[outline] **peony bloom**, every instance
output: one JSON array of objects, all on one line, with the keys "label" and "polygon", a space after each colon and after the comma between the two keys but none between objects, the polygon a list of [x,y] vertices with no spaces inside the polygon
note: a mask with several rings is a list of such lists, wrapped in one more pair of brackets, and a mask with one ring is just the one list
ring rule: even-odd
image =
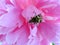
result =
[{"label": "peony bloom", "polygon": [[60,45],[60,1],[58,0],[0,0],[0,45]]}]

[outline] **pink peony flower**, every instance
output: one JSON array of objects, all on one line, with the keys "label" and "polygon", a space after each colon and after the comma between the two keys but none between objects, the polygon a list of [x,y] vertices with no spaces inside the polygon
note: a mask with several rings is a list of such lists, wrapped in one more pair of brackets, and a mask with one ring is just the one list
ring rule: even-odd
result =
[{"label": "pink peony flower", "polygon": [[0,45],[60,45],[60,1],[58,0],[0,0]]}]

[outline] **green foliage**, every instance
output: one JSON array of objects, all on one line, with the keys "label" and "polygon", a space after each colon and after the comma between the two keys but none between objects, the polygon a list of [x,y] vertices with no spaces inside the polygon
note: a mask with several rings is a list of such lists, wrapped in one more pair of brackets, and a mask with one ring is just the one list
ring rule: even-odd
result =
[{"label": "green foliage", "polygon": [[55,45],[53,42],[52,45]]}]

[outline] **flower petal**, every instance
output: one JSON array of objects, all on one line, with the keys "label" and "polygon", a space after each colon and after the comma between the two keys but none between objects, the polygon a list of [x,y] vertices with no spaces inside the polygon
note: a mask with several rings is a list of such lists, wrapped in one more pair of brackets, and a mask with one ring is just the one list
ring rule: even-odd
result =
[{"label": "flower petal", "polygon": [[17,26],[16,24],[14,27],[8,27],[0,26],[0,34],[6,34],[14,30]]},{"label": "flower petal", "polygon": [[0,33],[0,42],[6,41],[5,40],[5,35],[1,35]]},{"label": "flower petal", "polygon": [[0,16],[1,16],[6,13],[7,13],[7,11],[2,9],[0,9]]},{"label": "flower petal", "polygon": [[31,27],[30,30],[30,34],[28,38],[29,38],[27,45],[40,45],[40,40],[37,35],[37,27],[35,25],[33,29]]},{"label": "flower petal", "polygon": [[0,34],[5,34],[14,30],[17,26],[20,27],[21,27],[21,26],[23,22],[20,18],[19,14],[20,16],[20,12],[15,8],[11,5],[6,5],[7,9],[8,12],[4,14],[0,17]]},{"label": "flower petal", "polygon": [[30,5],[36,5],[37,4],[37,0],[16,0],[14,1],[17,7],[24,9]]},{"label": "flower petal", "polygon": [[29,27],[28,29],[27,25],[26,25],[22,27],[19,32],[21,34],[18,34],[19,36],[18,40],[16,41],[16,45],[26,45],[28,40],[29,32]]},{"label": "flower petal", "polygon": [[0,0],[0,9],[6,9],[6,4],[5,0]]},{"label": "flower petal", "polygon": [[49,2],[49,0],[47,4],[46,1],[44,4],[42,3],[44,5],[40,6],[40,10],[41,8],[42,10],[45,14],[46,15],[53,16],[60,17],[60,12],[59,14],[60,10],[60,5],[58,5],[58,4],[54,2],[55,0],[53,2]]},{"label": "flower petal", "polygon": [[40,43],[40,45],[50,45],[48,40],[47,39],[43,39]]},{"label": "flower petal", "polygon": [[16,9],[12,7],[13,8],[8,9],[8,13],[5,14],[0,17],[0,25],[6,27],[12,27],[16,25],[16,24],[20,22],[21,24],[23,23],[19,21],[21,21],[19,18],[19,14],[20,14]]},{"label": "flower petal", "polygon": [[9,44],[14,44],[17,40],[19,36],[19,31],[17,29],[17,31],[9,33],[6,35],[6,42]]},{"label": "flower petal", "polygon": [[32,5],[30,6],[24,10],[23,11],[22,13],[23,17],[27,18],[25,19],[28,20],[29,20],[33,17],[41,13],[41,11],[36,8],[36,7]]},{"label": "flower petal", "polygon": [[[41,24],[40,25],[39,27],[41,28],[39,28],[42,35],[51,41],[58,39],[56,38],[55,38],[57,34],[57,33],[59,30],[57,26],[53,23],[46,22]],[[59,37],[59,36],[58,35],[58,37]]]}]

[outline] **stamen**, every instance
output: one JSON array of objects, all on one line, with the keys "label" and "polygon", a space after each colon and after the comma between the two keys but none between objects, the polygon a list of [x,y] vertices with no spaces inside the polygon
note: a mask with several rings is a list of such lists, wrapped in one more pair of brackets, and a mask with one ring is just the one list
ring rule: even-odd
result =
[{"label": "stamen", "polygon": [[31,18],[31,20],[29,20],[29,23],[35,23],[33,24],[41,23],[42,22],[42,18],[41,14],[38,14],[38,15]]}]

